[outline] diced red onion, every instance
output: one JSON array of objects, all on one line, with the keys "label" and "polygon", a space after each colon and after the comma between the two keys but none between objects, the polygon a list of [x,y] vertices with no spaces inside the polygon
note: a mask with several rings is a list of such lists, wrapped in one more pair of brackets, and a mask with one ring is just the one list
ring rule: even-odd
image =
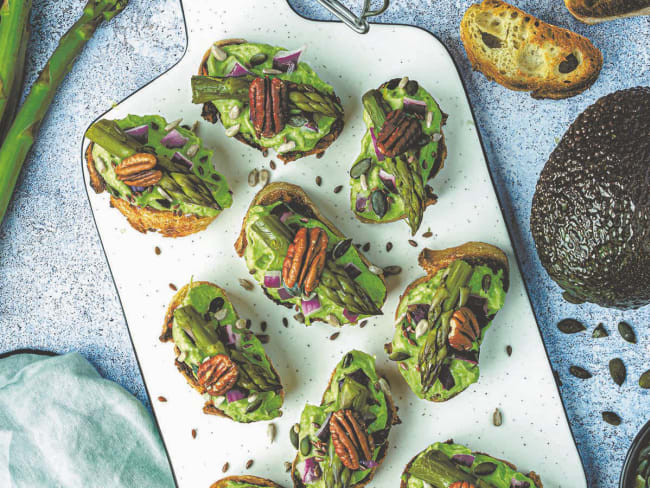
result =
[{"label": "diced red onion", "polygon": [[358,318],[358,314],[355,314],[351,312],[344,308],[343,313],[343,314],[351,323],[355,323],[356,322]]},{"label": "diced red onion", "polygon": [[311,483],[320,479],[320,469],[318,469],[318,464],[313,457],[305,459],[304,466],[304,470],[302,478],[303,483]]},{"label": "diced red onion", "polygon": [[193,162],[181,153],[179,152],[175,152],[171,159],[175,162],[182,163],[186,165],[190,168],[194,167],[193,166]]},{"label": "diced red onion", "polygon": [[381,168],[378,175],[388,190],[392,192],[392,193],[396,193],[397,191],[396,187],[395,176],[389,173],[382,169]]},{"label": "diced red onion", "polygon": [[530,483],[528,481],[524,481],[518,480],[515,478],[511,478],[510,488],[528,488],[530,487]]},{"label": "diced red onion", "polygon": [[183,146],[187,143],[188,139],[183,136],[175,129],[173,129],[166,135],[161,139],[161,143],[166,147],[171,149],[172,148],[178,148]]},{"label": "diced red onion", "polygon": [[267,271],[264,276],[264,286],[268,288],[281,288],[281,271]]},{"label": "diced red onion", "polygon": [[312,132],[318,132],[318,127],[315,122],[311,121],[309,121],[301,127]]},{"label": "diced red onion", "polygon": [[360,195],[357,195],[357,199],[355,204],[355,208],[357,212],[361,212],[365,211],[367,206],[368,198]]},{"label": "diced red onion", "polygon": [[418,321],[419,322],[427,317],[430,306],[427,304],[412,304],[407,306],[407,311],[410,315],[411,323],[417,325]]},{"label": "diced red onion", "polygon": [[406,112],[425,114],[427,109],[426,102],[412,99],[407,97],[403,98],[403,107]]},{"label": "diced red onion", "polygon": [[225,76],[228,77],[239,77],[247,75],[251,75],[253,74],[238,62],[235,62],[234,66],[233,67],[230,72]]},{"label": "diced red onion", "polygon": [[147,187],[139,186],[130,186],[131,190],[135,192],[143,192],[146,188]]},{"label": "diced red onion", "polygon": [[376,461],[372,460],[360,460],[359,463],[362,466],[366,469],[370,469],[378,467],[378,463]]},{"label": "diced red onion", "polygon": [[142,125],[140,126],[125,130],[124,132],[134,138],[140,143],[145,144],[148,142],[148,135],[149,125]]},{"label": "diced red onion", "polygon": [[239,339],[239,335],[234,333],[231,324],[229,324],[225,326],[226,332],[227,332],[228,340],[227,344],[230,345],[238,345]]},{"label": "diced red onion", "polygon": [[382,161],[385,159],[383,153],[381,152],[377,146],[377,142],[374,130],[371,126],[370,131],[371,137],[373,144],[373,145],[378,161]]},{"label": "diced red onion", "polygon": [[281,300],[287,300],[293,297],[293,295],[285,288],[283,287],[278,289],[278,293]]},{"label": "diced red onion", "polygon": [[313,298],[306,300],[302,300],[302,310],[303,314],[307,317],[319,310],[321,308],[321,304],[317,295],[314,295]]},{"label": "diced red onion", "polygon": [[291,73],[297,69],[298,64],[300,56],[305,48],[303,47],[299,49],[291,52],[283,51],[276,53],[273,59],[273,68],[280,70],[284,72]]},{"label": "diced red onion", "polygon": [[226,394],[226,396],[228,403],[231,403],[242,399],[246,397],[245,396],[243,392],[235,388],[231,388]]},{"label": "diced red onion", "polygon": [[361,274],[361,270],[353,263],[346,263],[344,266],[344,271],[353,279],[357,277]]},{"label": "diced red onion", "polygon": [[288,211],[284,211],[280,217],[280,221],[283,223],[285,223],[287,219],[293,215],[294,215],[293,212]]},{"label": "diced red onion", "polygon": [[469,454],[454,454],[451,459],[458,464],[459,464],[463,465],[467,467],[471,467],[473,463],[475,458],[473,455]]}]

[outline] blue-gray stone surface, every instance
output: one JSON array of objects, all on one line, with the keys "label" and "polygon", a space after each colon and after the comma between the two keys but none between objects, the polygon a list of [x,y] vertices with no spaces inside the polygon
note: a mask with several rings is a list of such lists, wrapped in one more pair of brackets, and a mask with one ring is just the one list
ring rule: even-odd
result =
[{"label": "blue-gray stone surface", "polygon": [[[576,115],[598,98],[617,89],[650,84],[650,17],[641,17],[588,26],[573,19],[560,0],[552,2],[518,1],[517,6],[544,20],[588,36],[604,54],[604,67],[594,86],[581,95],[562,101],[535,101],[527,93],[511,92],[472,71],[459,39],[458,28],[462,14],[471,3],[467,0],[392,0],[393,5],[377,21],[417,25],[434,33],[449,49],[460,70],[476,115],[492,173],[553,366],[563,382],[561,391],[591,487],[606,488],[617,486],[619,473],[627,447],[638,430],[650,417],[650,391],[642,391],[637,384],[639,375],[650,367],[650,306],[637,311],[620,312],[591,305],[572,306],[561,299],[558,287],[548,278],[537,258],[529,228],[530,204],[539,172],[554,146]],[[89,209],[79,165],[80,140],[89,122],[126,96],[173,65],[184,53],[185,40],[182,13],[178,0],[133,0],[124,13],[98,30],[61,87],[24,168],[7,215],[0,228],[0,353],[25,348],[80,352],[92,362],[104,376],[118,382],[148,404],[119,303]],[[82,11],[82,0],[35,0],[26,79],[30,85],[64,33]],[[333,18],[313,0],[290,0],[297,13],[315,19]],[[628,380],[619,388],[610,380],[607,366],[610,358],[621,357],[628,367]],[[588,333],[567,336],[558,331],[555,324],[564,317],[578,318],[590,327]],[[638,345],[623,342],[616,330],[620,320],[627,320],[636,330]],[[567,373],[572,364],[583,366],[595,374],[591,380],[578,380]],[[617,428],[601,421],[602,410],[616,410],[624,422]],[[602,321],[611,336],[592,340],[591,330]]]}]

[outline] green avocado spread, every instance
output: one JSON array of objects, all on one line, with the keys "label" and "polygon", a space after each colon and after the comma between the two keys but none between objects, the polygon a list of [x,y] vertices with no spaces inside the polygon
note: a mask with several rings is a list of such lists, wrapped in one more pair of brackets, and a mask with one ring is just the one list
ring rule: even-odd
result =
[{"label": "green avocado spread", "polygon": [[[351,172],[350,184],[351,190],[350,197],[351,209],[359,216],[375,222],[388,222],[405,218],[405,203],[396,190],[395,185],[386,179],[386,175],[394,176],[384,161],[379,161],[371,135],[371,128],[377,136],[380,129],[375,128],[371,118],[365,109],[362,117],[368,129],[362,139],[360,153],[353,163],[353,168],[365,160],[371,160],[367,170],[359,174]],[[442,166],[438,160],[438,152],[441,146],[439,138],[444,121],[442,111],[433,97],[421,86],[417,84],[417,91],[411,90],[412,94],[407,92],[409,85],[402,88],[396,83],[389,82],[381,86],[379,91],[391,110],[404,109],[404,99],[408,98],[426,103],[426,111],[431,113],[431,123],[427,124],[426,115],[419,119],[423,134],[428,138],[428,142],[416,149],[418,162],[419,176],[424,184],[439,172]],[[386,197],[387,207],[384,215],[378,215],[372,205],[371,194],[377,190],[381,190]],[[365,174],[367,188],[362,187],[361,174]],[[385,178],[380,178],[380,171]]]},{"label": "green avocado spread", "polygon": [[[292,437],[298,451],[294,466],[293,479],[300,479],[307,488],[325,488],[333,486],[344,488],[364,481],[376,467],[373,462],[377,461],[386,448],[386,444],[392,421],[389,403],[390,393],[386,381],[378,376],[375,369],[375,361],[373,357],[360,351],[353,350],[345,355],[336,367],[328,389],[325,393],[320,406],[307,404],[302,413],[298,429]],[[372,458],[369,469],[351,470],[344,466],[335,452],[328,427],[331,414],[343,409],[355,411],[361,426],[365,425],[365,432],[373,441],[374,446]],[[313,443],[321,443],[321,453]]]},{"label": "green avocado spread", "polygon": [[[148,135],[146,143],[121,133],[128,146],[138,152],[152,152],[158,156],[167,158],[170,164],[175,164],[180,174],[192,173],[209,192],[215,205],[208,206],[195,203],[191,195],[184,191],[176,193],[162,189],[160,183],[146,188],[131,187],[118,179],[114,169],[124,158],[112,154],[99,143],[93,145],[92,154],[96,169],[104,180],[108,191],[115,197],[125,200],[139,207],[165,211],[181,212],[186,215],[209,216],[216,216],[224,209],[232,205],[232,194],[224,177],[215,170],[212,161],[213,152],[203,147],[202,142],[191,130],[181,127],[175,129],[186,141],[181,147],[167,148],[161,141],[168,134],[165,130],[167,123],[163,117],[155,115],[142,116],[130,115],[125,118],[113,121],[121,131],[143,126],[148,126]],[[176,153],[184,155],[192,164],[191,170],[185,162],[179,162]],[[194,146],[199,148],[193,156],[188,156],[188,150]],[[177,173],[162,169],[166,175],[171,174],[174,180],[179,177]]]},{"label": "green avocado spread", "polygon": [[[503,270],[495,271],[484,265],[471,266],[464,261],[458,259],[447,268],[441,269],[430,279],[416,285],[401,299],[397,313],[396,329],[391,346],[390,358],[399,362],[399,371],[417,396],[423,399],[444,401],[461,392],[479,379],[479,368],[478,361],[481,344],[494,316],[503,306],[506,294],[503,284]],[[421,362],[422,349],[439,333],[443,321],[448,322],[453,312],[462,306],[469,307],[478,319],[480,334],[472,341],[470,350],[464,351],[456,351],[446,344],[446,355],[441,359],[442,363],[441,372],[428,390],[423,387],[422,372],[426,365]],[[425,334],[418,337],[414,330],[421,319],[430,317],[430,305],[441,296],[440,291],[445,292],[443,298],[448,298],[446,292],[453,267],[464,273],[463,281],[457,289],[455,301],[447,306],[448,310],[444,310],[446,302],[441,302],[443,310],[438,310],[437,314],[440,318]]]},{"label": "green avocado spread", "polygon": [[475,484],[480,480],[485,484],[478,485],[492,488],[511,488],[513,481],[518,482],[518,488],[532,488],[536,486],[534,480],[517,471],[502,461],[485,454],[473,452],[468,448],[459,444],[437,442],[433,444],[416,456],[404,472],[401,479],[406,482],[406,488],[439,488],[446,487],[457,481],[464,481]]},{"label": "green avocado spread", "polygon": [[191,287],[181,305],[175,310],[172,331],[173,341],[180,351],[177,360],[188,366],[196,377],[200,365],[206,360],[218,354],[227,354],[238,367],[239,377],[236,384],[226,395],[216,397],[204,394],[206,401],[234,420],[240,422],[250,422],[272,419],[281,415],[280,408],[283,403],[281,383],[270,362],[259,339],[245,327],[245,321],[239,319],[232,305],[220,288],[207,284],[198,284]]},{"label": "green avocado spread", "polygon": [[[345,240],[334,233],[318,219],[308,218],[282,202],[278,201],[266,206],[256,205],[249,210],[245,226],[247,245],[244,256],[248,267],[254,277],[264,288],[267,294],[277,301],[297,307],[303,313],[306,326],[316,319],[321,319],[333,325],[352,324],[369,315],[347,313],[344,307],[334,301],[324,288],[323,279],[314,291],[320,307],[315,310],[308,311],[304,310],[304,297],[299,293],[294,297],[279,281],[277,287],[265,286],[265,277],[280,275],[285,257],[295,228],[304,227],[308,228],[319,227],[328,234],[328,259],[332,259],[332,251],[337,244]],[[359,275],[351,279],[364,290],[368,297],[379,308],[383,305],[386,295],[386,288],[381,278],[371,272],[360,256],[355,246],[349,245],[347,250],[334,260],[334,265],[341,269]],[[274,226],[266,225],[269,218]],[[280,232],[273,230],[281,226]]]},{"label": "green avocado spread", "polygon": [[[248,103],[237,100],[226,100],[212,101],[218,110],[221,121],[226,129],[239,124],[239,131],[247,140],[252,141],[264,148],[272,148],[276,150],[284,143],[292,140],[296,144],[292,151],[306,152],[314,148],[323,137],[330,133],[330,129],[336,118],[318,114],[313,115],[313,126],[307,127],[301,124],[297,127],[288,122],[282,131],[268,138],[262,136],[258,137],[250,119],[250,111]],[[228,57],[220,62],[212,54],[208,57],[207,64],[208,75],[218,77],[228,75],[237,62],[257,77],[269,76],[296,83],[309,85],[322,93],[330,95],[334,94],[333,88],[318,77],[309,65],[300,61],[294,71],[280,74],[268,75],[264,74],[263,69],[273,69],[273,57],[278,53],[286,52],[286,49],[265,44],[251,43],[222,46]],[[255,66],[251,61],[254,56],[265,60]],[[230,117],[232,110],[235,106],[239,109],[235,118]]]}]

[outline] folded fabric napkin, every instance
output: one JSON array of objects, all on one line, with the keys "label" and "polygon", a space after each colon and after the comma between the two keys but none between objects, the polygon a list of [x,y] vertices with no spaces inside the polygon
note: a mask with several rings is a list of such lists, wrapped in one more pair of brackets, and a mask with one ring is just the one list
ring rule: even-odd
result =
[{"label": "folded fabric napkin", "polygon": [[171,488],[175,486],[161,439],[149,413],[138,400],[118,385],[101,377],[91,364],[79,354],[72,353],[60,356],[47,356],[32,354],[19,354],[0,359],[0,487],[14,488],[95,487]]}]

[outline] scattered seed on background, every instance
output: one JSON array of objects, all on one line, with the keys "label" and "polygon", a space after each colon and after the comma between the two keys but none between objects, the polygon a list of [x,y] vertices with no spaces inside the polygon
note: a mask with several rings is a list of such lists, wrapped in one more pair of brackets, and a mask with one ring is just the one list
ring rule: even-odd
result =
[{"label": "scattered seed on background", "polygon": [[260,325],[261,331],[264,332],[266,331],[267,327],[267,323],[266,321],[262,321]]},{"label": "scattered seed on background", "polygon": [[291,470],[292,464],[291,462],[287,461],[284,462],[285,472],[289,472]]},{"label": "scattered seed on background", "polygon": [[610,374],[613,380],[618,386],[622,385],[626,378],[626,370],[625,366],[623,362],[620,358],[615,358],[609,361],[609,368]]},{"label": "scattered seed on background", "polygon": [[585,369],[581,367],[577,366],[570,366],[569,371],[574,377],[581,379],[588,379],[592,377],[592,374]]},{"label": "scattered seed on background", "polygon": [[370,248],[370,243],[368,242],[363,245],[362,249],[364,252],[368,252]]},{"label": "scattered seed on background", "polygon": [[335,340],[339,337],[340,333],[341,332],[336,332],[332,334],[332,335],[328,338],[333,341],[334,340]]},{"label": "scattered seed on background", "polygon": [[156,246],[154,249],[156,255],[160,255],[161,254],[161,250],[160,247]]},{"label": "scattered seed on background", "polygon": [[616,426],[620,425],[622,421],[620,417],[614,412],[608,411],[604,411],[603,413],[602,411],[602,416],[603,420],[611,425]]},{"label": "scattered seed on background", "polygon": [[629,343],[636,344],[637,342],[634,330],[627,322],[621,321],[618,325],[618,330],[622,338]]},{"label": "scattered seed on background", "polygon": [[283,317],[282,320],[283,325],[286,329],[288,326],[288,319],[285,317]]},{"label": "scattered seed on background", "polygon": [[429,230],[428,231],[422,234],[423,239],[424,238],[428,238],[432,237],[433,233]]},{"label": "scattered seed on background", "polygon": [[158,399],[158,401],[162,403],[167,402],[167,399],[163,396],[159,396]]},{"label": "scattered seed on background", "polygon": [[245,469],[250,469],[253,465],[254,461],[251,459],[250,459],[246,462],[245,467]]},{"label": "scattered seed on background", "polygon": [[191,434],[193,439],[196,439],[197,435],[197,431],[196,429],[192,429]]},{"label": "scattered seed on background", "polygon": [[251,170],[248,175],[248,184],[250,187],[254,187],[258,184],[259,178],[259,172],[256,168],[252,170]]},{"label": "scattered seed on background", "polygon": [[503,417],[501,411],[497,408],[496,408],[493,414],[493,422],[494,426],[501,426],[503,422]]},{"label": "scattered seed on background", "polygon": [[557,328],[562,332],[566,334],[572,334],[584,331],[587,329],[583,324],[578,321],[574,319],[567,318],[562,320],[557,324]]},{"label": "scattered seed on background", "polygon": [[337,194],[341,191],[343,187],[342,185],[339,185],[335,187],[334,190],[333,190],[335,194]]},{"label": "scattered seed on background", "polygon": [[409,245],[411,245],[413,247],[417,247],[418,245],[416,241],[411,239],[408,240]]},{"label": "scattered seed on background", "polygon": [[256,336],[259,341],[263,344],[268,344],[270,340],[270,336],[265,334],[257,334]]},{"label": "scattered seed on background", "polygon": [[511,356],[512,354],[512,347],[509,345],[507,345],[506,348],[506,352],[508,356]]},{"label": "scattered seed on background", "polygon": [[222,467],[222,472],[225,473],[229,470],[229,464],[227,461]]},{"label": "scattered seed on background", "polygon": [[169,283],[169,288],[174,291],[177,291],[177,287],[173,283]]},{"label": "scattered seed on background", "polygon": [[252,291],[254,287],[254,285],[249,281],[245,279],[240,278],[239,281],[239,283],[242,287],[243,288],[248,291]]},{"label": "scattered seed on background", "polygon": [[269,165],[272,170],[275,170],[276,168],[276,164],[274,160],[270,160],[270,161]]},{"label": "scattered seed on background", "polygon": [[641,375],[639,379],[639,386],[644,389],[650,389],[650,370],[648,370]]},{"label": "scattered seed on background", "polygon": [[275,439],[276,435],[276,428],[275,424],[271,423],[270,423],[267,428],[267,437],[269,441],[269,442],[273,443]]},{"label": "scattered seed on background", "polygon": [[259,174],[259,181],[263,188],[264,187],[269,183],[270,177],[270,173],[267,169],[262,169]]},{"label": "scattered seed on background", "polygon": [[558,386],[559,387],[563,386],[563,382],[561,380],[559,373],[555,370],[553,370],[553,373],[556,383]]},{"label": "scattered seed on background", "polygon": [[393,246],[394,245],[390,242],[389,241],[386,245],[386,251],[389,252],[392,250]]},{"label": "scattered seed on background", "polygon": [[384,275],[387,276],[398,275],[402,272],[402,268],[400,266],[394,265],[389,265],[383,269]]},{"label": "scattered seed on background", "polygon": [[366,320],[364,320],[360,322],[359,326],[360,328],[364,328],[367,324],[368,321]]},{"label": "scattered seed on background", "polygon": [[606,337],[609,335],[606,329],[605,328],[603,323],[599,323],[597,327],[594,330],[592,334],[592,338],[599,338]]},{"label": "scattered seed on background", "polygon": [[315,181],[318,187],[319,185],[319,188],[322,184],[322,177],[320,176],[316,176]]}]

